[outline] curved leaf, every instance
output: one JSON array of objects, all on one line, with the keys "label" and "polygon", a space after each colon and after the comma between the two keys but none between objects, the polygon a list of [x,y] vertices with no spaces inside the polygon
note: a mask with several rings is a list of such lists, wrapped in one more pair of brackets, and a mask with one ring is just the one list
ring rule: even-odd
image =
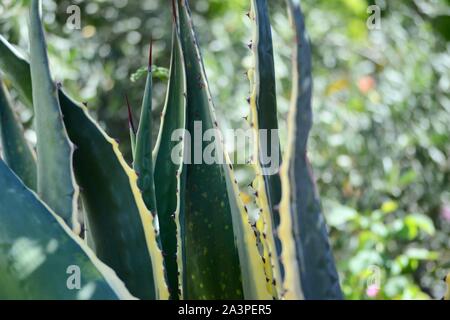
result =
[{"label": "curved leaf", "polygon": [[[88,224],[96,238],[91,239],[95,246],[99,258],[113,268],[124,282],[132,294],[140,298],[168,299],[168,293],[164,274],[162,254],[157,245],[155,231],[153,227],[153,217],[146,208],[136,182],[137,178],[135,173],[126,163],[118,148],[117,143],[102,130],[88,114],[86,109],[72,101],[63,91],[59,89],[59,99],[64,121],[70,138],[76,144],[77,148],[74,154],[74,168],[77,180],[82,189],[82,195],[88,218]],[[19,59],[14,62],[20,64],[22,70],[30,67],[25,60]],[[1,69],[8,74],[15,71],[7,69]],[[32,81],[30,76],[27,81]]]},{"label": "curved leaf", "polygon": [[32,107],[32,90],[30,70],[26,58],[7,41],[4,37],[0,35],[0,68],[5,74],[10,81],[11,81],[25,103],[28,107]]},{"label": "curved leaf", "polygon": [[292,103],[288,121],[288,145],[281,173],[282,189],[283,193],[280,208],[280,225],[278,233],[282,244],[282,251],[281,260],[285,269],[285,276],[283,284],[285,291],[284,299],[342,299],[342,294],[332,252],[329,244],[327,230],[310,165],[306,155],[308,135],[312,125],[312,109],[311,105],[312,89],[311,50],[299,1],[289,1],[289,6],[295,30],[296,42],[295,52],[293,61],[294,67]]},{"label": "curved leaf", "polygon": [[128,166],[119,150],[117,143],[106,135],[81,106],[78,106],[60,90],[60,101],[69,135],[77,147],[74,157],[74,166],[77,180],[82,190],[82,196],[96,253],[100,259],[112,267],[126,284],[132,294],[142,299],[167,299],[168,295],[164,272],[162,255],[157,243],[153,217],[144,204],[141,193],[137,186],[137,177],[134,171]]},{"label": "curved leaf", "polygon": [[[252,48],[255,58],[255,70],[253,82],[255,87],[252,107],[256,108],[255,127],[260,130],[267,130],[267,142],[274,140],[279,146],[278,127],[275,74],[272,39],[271,28],[268,9],[267,0],[252,0],[252,10],[256,28]],[[265,172],[264,178],[267,191],[268,199],[271,211],[274,212],[274,207],[278,205],[281,199],[281,184],[277,168],[273,172]],[[265,171],[267,171],[268,164],[265,163],[268,158],[278,157],[281,161],[280,149],[272,151],[270,142],[267,146],[258,139],[259,143],[260,164]]]},{"label": "curved leaf", "polygon": [[272,286],[271,291],[274,297],[278,297],[281,290],[281,269],[277,257],[281,248],[276,246],[274,231],[279,222],[279,215],[276,209],[281,199],[281,185],[278,168],[281,162],[280,146],[278,132],[277,108],[275,74],[271,28],[267,0],[252,0],[250,16],[254,23],[254,33],[251,47],[255,61],[255,67],[248,72],[251,83],[251,91],[250,102],[251,112],[250,116],[251,126],[254,130],[255,144],[254,154],[259,155],[255,165],[256,177],[252,185],[256,192],[256,203],[260,210],[259,218],[255,226],[258,231],[259,240],[264,248],[262,255],[264,256],[266,275],[269,280],[268,286]]},{"label": "curved leaf", "polygon": [[62,117],[57,95],[57,89],[51,78],[48,61],[44,32],[41,21],[42,0],[32,0],[30,14],[30,24],[29,28],[32,88],[37,139],[37,190],[42,200],[46,203],[56,212],[78,233],[79,229],[77,218],[77,208],[78,190],[73,173],[72,159],[73,151],[73,146],[68,137]]},{"label": "curved leaf", "polygon": [[0,196],[0,299],[129,299],[133,298],[119,279],[112,270],[97,259],[90,249],[85,246],[77,236],[66,227],[64,222],[46,207],[36,196],[33,192],[26,188],[14,173],[0,159],[0,184],[2,188]]},{"label": "curved leaf", "polygon": [[5,86],[0,78],[0,137],[3,148],[3,153],[7,164],[22,180],[29,188],[36,190],[36,181],[37,177],[36,166],[36,158],[34,152],[27,142],[24,136],[24,132],[20,122],[16,117],[13,110],[10,99]]}]

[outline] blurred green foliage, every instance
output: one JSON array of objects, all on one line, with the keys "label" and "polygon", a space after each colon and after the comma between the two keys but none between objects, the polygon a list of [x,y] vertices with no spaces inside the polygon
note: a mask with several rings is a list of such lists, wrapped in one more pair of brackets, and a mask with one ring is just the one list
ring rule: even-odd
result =
[{"label": "blurred green foliage", "polygon": [[[403,299],[440,298],[444,290],[442,279],[450,267],[450,185],[449,181],[450,127],[450,0],[378,1],[358,0],[303,0],[307,23],[313,45],[314,61],[314,101],[315,119],[309,150],[331,232],[332,241],[345,296],[351,299]],[[74,96],[87,103],[89,109],[113,137],[121,141],[122,150],[129,156],[127,118],[124,95],[128,93],[137,117],[144,83],[136,71],[146,65],[150,39],[154,39],[155,65],[160,66],[161,75],[155,80],[154,115],[158,121],[163,106],[166,84],[164,67],[168,67],[170,56],[171,22],[170,3],[165,0],[134,1],[129,0],[65,1],[46,0],[44,4],[53,74]],[[246,127],[243,117],[249,112],[246,100],[249,88],[245,73],[252,62],[247,47],[251,35],[250,24],[246,15],[250,3],[245,0],[191,0],[191,5],[219,118],[223,128]],[[287,17],[284,1],[270,1],[276,57],[277,84],[282,145],[286,135],[285,119],[289,104],[292,35]],[[0,6],[0,34],[27,50],[27,0],[3,0]],[[70,30],[66,25],[68,5],[80,5],[82,30]],[[368,6],[375,4],[381,8],[381,30],[367,29]],[[33,142],[30,111],[17,104],[23,122],[28,126],[27,137]],[[380,288],[372,292],[369,285],[379,272]]]}]

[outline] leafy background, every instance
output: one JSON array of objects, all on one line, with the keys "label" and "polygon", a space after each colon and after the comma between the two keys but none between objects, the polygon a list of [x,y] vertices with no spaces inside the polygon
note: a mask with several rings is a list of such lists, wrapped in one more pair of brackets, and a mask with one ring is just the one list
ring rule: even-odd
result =
[{"label": "leafy background", "polygon": [[[445,288],[442,278],[450,269],[450,159],[449,125],[450,121],[450,0],[378,1],[356,0],[303,0],[303,4],[313,45],[315,119],[309,150],[331,233],[331,238],[345,296],[350,299],[407,299],[440,298]],[[120,140],[122,150],[129,159],[128,123],[124,95],[128,94],[137,118],[144,79],[130,79],[137,70],[146,64],[150,38],[154,39],[155,64],[161,67],[168,67],[170,57],[171,17],[169,0],[135,0],[59,1],[47,0],[43,2],[53,76],[74,96],[87,103],[91,112],[115,139]],[[244,73],[252,63],[247,44],[251,36],[250,24],[245,14],[249,5],[248,0],[190,0],[211,86],[222,128],[241,128],[247,126],[243,118],[249,112],[246,99],[250,87]],[[270,1],[274,36],[281,142],[285,142],[285,123],[291,85],[290,63],[292,35],[287,17],[284,1]],[[3,0],[0,5],[0,34],[27,51],[27,0]],[[154,117],[159,120],[165,95],[166,81],[163,76],[155,80]],[[368,5],[378,4],[382,10],[381,30],[370,31],[366,25]],[[68,7],[74,3],[81,8],[81,30],[70,30],[66,25]],[[35,142],[31,112],[17,101],[17,110],[27,129],[26,135],[31,143]],[[379,291],[368,286],[375,270],[379,270],[381,278]]]}]

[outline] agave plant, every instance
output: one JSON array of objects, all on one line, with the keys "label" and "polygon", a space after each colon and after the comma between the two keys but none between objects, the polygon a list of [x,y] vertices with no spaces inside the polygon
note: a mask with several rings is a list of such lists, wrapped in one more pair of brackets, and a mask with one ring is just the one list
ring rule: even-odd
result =
[{"label": "agave plant", "polygon": [[[311,98],[312,83],[310,47],[299,2],[295,0],[287,1],[295,35],[292,102],[289,118],[289,136],[280,174],[267,174],[262,158],[265,147],[259,138],[260,128],[275,134],[278,127],[272,40],[267,0],[251,0],[249,16],[255,29],[251,47],[255,64],[248,72],[251,89],[249,123],[254,132],[254,179],[250,187],[255,195],[249,196],[239,188],[232,165],[221,139],[214,139],[215,150],[226,160],[222,163],[192,164],[183,160],[192,153],[183,133],[173,142],[173,132],[193,132],[196,121],[201,121],[203,131],[219,128],[187,0],[172,0],[173,17],[172,48],[167,94],[157,142],[152,141],[152,57],[151,50],[138,128],[130,121],[133,162],[132,169],[124,160],[117,142],[108,136],[90,116],[86,108],[69,97],[51,78],[41,17],[41,0],[32,0],[30,6],[30,57],[29,61],[0,35],[0,69],[8,86],[16,90],[23,102],[34,110],[34,121],[37,138],[36,155],[25,139],[20,122],[16,119],[7,87],[3,84],[0,91],[0,129],[4,158],[0,162],[0,298],[11,299],[327,299],[342,299],[338,277],[328,240],[327,231],[306,153],[308,136],[312,121]],[[74,266],[80,269],[79,291],[68,286],[68,270]],[[173,161],[173,148],[177,148],[179,161]],[[257,214],[251,213],[250,206],[257,207]]]}]

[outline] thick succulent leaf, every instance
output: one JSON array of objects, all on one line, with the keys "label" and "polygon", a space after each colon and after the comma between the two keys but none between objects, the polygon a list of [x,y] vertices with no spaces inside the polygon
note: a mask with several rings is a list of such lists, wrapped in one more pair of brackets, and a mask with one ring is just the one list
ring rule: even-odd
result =
[{"label": "thick succulent leaf", "polygon": [[31,4],[29,29],[32,87],[35,118],[35,125],[37,137],[37,190],[42,200],[63,218],[69,226],[78,232],[77,211],[78,188],[75,181],[72,164],[73,146],[67,135],[58,101],[56,84],[52,81],[49,68],[44,32],[41,20],[41,9],[42,4],[40,0],[32,0]]},{"label": "thick succulent leaf", "polygon": [[[238,299],[242,298],[255,299],[271,298],[265,286],[264,268],[256,246],[256,240],[248,222],[248,217],[238,195],[238,188],[229,158],[225,150],[215,116],[206,76],[187,1],[177,0],[178,13],[176,17],[179,24],[186,69],[187,89],[187,129],[193,137],[192,149],[186,150],[192,157],[192,164],[186,164],[185,173],[185,207],[180,213],[181,233],[183,240],[183,296],[188,299]],[[223,156],[224,162],[208,164],[203,161],[195,165],[197,156],[193,151],[200,146],[203,151],[208,145],[210,150],[215,149],[217,158]],[[207,129],[216,129],[216,135],[207,143],[200,138]],[[201,123],[202,128],[197,127]]]},{"label": "thick succulent leaf", "polygon": [[61,105],[69,135],[77,147],[74,157],[75,174],[82,189],[83,202],[87,213],[87,217],[96,253],[100,259],[112,267],[126,284],[132,294],[142,299],[166,299],[168,295],[164,274],[162,254],[157,245],[156,232],[153,226],[153,217],[144,204],[141,193],[137,186],[137,175],[125,162],[116,142],[107,136],[82,108],[78,106],[60,91],[60,97]]},{"label": "thick succulent leaf", "polygon": [[[156,158],[155,163],[154,177],[158,217],[160,226],[160,237],[164,253],[164,258],[170,292],[172,299],[180,298],[181,293],[179,277],[182,266],[182,250],[179,224],[182,196],[181,180],[183,168],[183,156],[184,146],[182,142],[178,155],[179,163],[172,161],[172,152],[181,142],[172,139],[172,135],[175,130],[184,129],[186,120],[186,81],[184,63],[179,36],[174,27],[172,42],[172,54],[168,90],[159,133],[154,153]],[[176,138],[184,139],[184,131]]]},{"label": "thick succulent leaf", "polygon": [[153,174],[152,140],[152,119],[152,76],[151,67],[149,64],[143,100],[141,110],[141,115],[137,132],[136,138],[133,167],[138,175],[138,186],[142,192],[143,199],[147,207],[154,216],[157,215],[155,193],[155,188]]},{"label": "thick succulent leaf", "polygon": [[0,79],[0,139],[3,150],[3,154],[6,162],[11,169],[15,172],[30,189],[36,190],[37,169],[36,168],[36,158],[34,152],[25,139],[23,129],[19,119],[15,116],[7,90],[7,89]]},{"label": "thick succulent leaf", "polygon": [[[267,130],[267,141],[270,142],[272,138],[279,143],[278,131],[277,108],[276,89],[272,37],[267,0],[252,0],[252,12],[251,16],[255,22],[255,32],[252,47],[255,57],[255,65],[254,82],[255,88],[252,107],[256,108],[256,119],[255,128]],[[278,205],[281,199],[281,182],[278,174],[269,174],[264,176],[269,204],[272,211],[274,206]],[[277,157],[281,160],[280,149],[274,151],[272,156],[271,144],[267,143],[267,150],[265,150],[265,146],[260,144],[259,148],[260,158],[262,153],[270,158]],[[268,167],[263,159],[261,166],[265,169]],[[278,173],[277,171],[272,173]]]},{"label": "thick succulent leaf", "polygon": [[289,5],[296,35],[295,43],[293,88],[292,103],[288,121],[288,146],[281,174],[282,184],[282,201],[280,207],[280,223],[279,234],[282,245],[282,254],[281,259],[285,269],[284,288],[286,292],[284,298],[289,299],[341,299],[342,295],[332,252],[329,243],[326,226],[310,165],[306,155],[308,135],[312,125],[312,110],[311,105],[312,85],[311,52],[309,40],[305,28],[304,18],[300,8],[299,1],[289,1]]},{"label": "thick succulent leaf", "polygon": [[[156,203],[155,188],[153,172],[152,137],[153,126],[152,121],[152,77],[153,77],[151,65],[152,55],[152,43],[150,46],[149,63],[143,100],[141,110],[141,115],[135,141],[135,145],[133,167],[138,177],[137,184],[141,192],[144,203],[155,219],[155,227],[159,229],[159,221]],[[159,237],[161,234],[158,230],[158,239],[157,237],[158,244],[161,248],[161,240]],[[167,253],[164,251],[164,260],[167,261]]]},{"label": "thick succulent leaf", "polygon": [[[165,282],[162,254],[157,245],[155,231],[153,227],[153,217],[146,208],[136,182],[137,178],[134,172],[126,163],[118,148],[117,143],[102,130],[88,114],[86,109],[72,101],[63,91],[59,89],[59,99],[67,131],[71,140],[76,144],[77,148],[74,154],[74,168],[77,180],[81,187],[83,200],[88,219],[88,225],[91,229],[92,238],[98,257],[114,269],[132,294],[140,298],[151,298],[168,299],[167,286]],[[23,69],[30,68],[26,60],[17,60]],[[4,72],[9,74],[9,70],[5,68]]]},{"label": "thick succulent leaf", "polygon": [[[281,269],[277,258],[280,249],[275,240],[274,231],[279,222],[279,215],[276,209],[281,199],[281,184],[278,169],[281,159],[279,144],[274,60],[271,29],[267,0],[252,0],[250,16],[254,25],[254,33],[251,47],[255,61],[254,68],[250,70],[248,74],[251,82],[251,93],[250,100],[251,112],[250,116],[251,126],[254,131],[255,154],[259,156],[255,164],[256,178],[252,185],[255,190],[257,206],[261,209],[258,221],[255,226],[258,231],[259,240],[262,245],[266,273],[273,296],[278,297],[281,290]],[[272,139],[279,148],[272,151]],[[263,131],[267,134],[261,135]],[[269,158],[273,160],[268,162]]]},{"label": "thick succulent leaf", "polygon": [[11,81],[19,94],[24,101],[27,106],[32,107],[32,91],[30,77],[30,70],[26,60],[18,50],[14,48],[14,46],[7,42],[7,41],[4,37],[0,35],[0,69],[5,73],[7,78]]},{"label": "thick succulent leaf", "polygon": [[[113,271],[97,259],[91,250],[84,245],[79,238],[70,231],[62,220],[58,217],[28,189],[12,171],[0,160],[0,228],[0,299],[129,299],[133,298]],[[80,276],[77,284],[76,276]]]}]

